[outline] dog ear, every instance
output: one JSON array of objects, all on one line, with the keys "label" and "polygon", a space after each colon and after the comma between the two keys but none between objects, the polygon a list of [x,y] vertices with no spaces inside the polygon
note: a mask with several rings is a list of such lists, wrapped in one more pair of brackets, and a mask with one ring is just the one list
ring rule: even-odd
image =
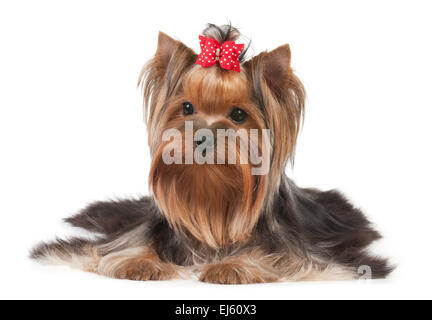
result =
[{"label": "dog ear", "polygon": [[304,99],[304,92],[303,87],[297,77],[295,76],[291,67],[291,53],[289,45],[285,44],[269,52],[264,52],[256,56],[250,60],[244,63],[244,68],[254,84],[255,88],[260,85],[263,79],[267,86],[278,98],[283,98],[291,93],[297,95],[301,103]]},{"label": "dog ear", "polygon": [[145,110],[145,116],[148,126],[150,140],[150,133],[154,131],[153,125],[155,125],[164,112],[164,102],[180,88],[184,76],[191,67],[194,66],[197,56],[192,49],[189,48],[179,41],[175,40],[162,32],[159,32],[157,49],[154,56],[143,68],[139,76],[138,85],[142,87]]},{"label": "dog ear", "polygon": [[289,45],[285,44],[270,52],[264,54],[262,64],[263,62],[263,75],[267,83],[271,90],[278,94],[280,94],[283,90],[289,84],[292,72],[290,64],[291,64],[291,53]]},{"label": "dog ear", "polygon": [[170,95],[174,89],[175,85],[179,83],[179,79],[185,72],[189,68],[194,65],[197,57],[193,50],[184,45],[182,42],[175,40],[162,32],[159,32],[157,49],[153,58],[142,69],[139,77],[138,86],[141,85],[144,91],[145,104],[147,105],[153,92],[155,96],[160,93],[163,85],[167,85],[168,92],[165,93],[166,96]]},{"label": "dog ear", "polygon": [[291,53],[288,43],[270,52],[264,52],[256,56],[243,64],[243,66],[252,88],[252,95],[251,99],[258,105],[262,111],[268,128],[271,131],[273,152],[272,163],[272,169],[279,171],[284,169],[287,158],[292,158],[295,148],[296,140],[301,126],[304,108],[305,94],[303,86],[297,77],[295,76],[291,67]]},{"label": "dog ear", "polygon": [[154,58],[154,67],[156,67],[161,76],[168,70],[171,61],[176,64],[182,66],[186,64],[193,64],[197,57],[193,50],[184,45],[183,43],[172,38],[163,32],[159,32],[157,49]]},{"label": "dog ear", "polygon": [[181,42],[177,41],[170,37],[166,34],[160,31],[158,37],[158,41],[157,50],[155,55],[155,59],[157,59],[160,65],[160,67],[166,69],[173,54],[176,49],[177,46],[181,45]]}]

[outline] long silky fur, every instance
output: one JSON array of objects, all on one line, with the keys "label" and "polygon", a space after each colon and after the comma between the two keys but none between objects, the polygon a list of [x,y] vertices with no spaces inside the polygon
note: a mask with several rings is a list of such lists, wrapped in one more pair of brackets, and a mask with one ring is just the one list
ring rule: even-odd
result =
[{"label": "long silky fur", "polygon": [[[255,189],[263,193],[259,210],[248,219],[254,224],[245,228],[243,237],[232,237],[216,242],[208,221],[212,216],[205,217],[206,235],[202,238],[196,235],[197,230],[185,226],[184,230],[175,228],[158,200],[157,194],[136,199],[96,202],[65,221],[76,227],[83,228],[95,234],[93,239],[58,240],[36,246],[31,253],[32,258],[45,263],[65,263],[84,270],[113,277],[137,280],[166,279],[181,277],[185,274],[197,274],[202,281],[220,283],[244,283],[295,280],[355,279],[360,277],[359,268],[365,266],[371,268],[371,278],[385,278],[393,269],[388,260],[368,254],[367,247],[380,238],[380,234],[375,230],[362,212],[351,204],[340,192],[334,190],[326,191],[300,188],[284,174],[284,170],[288,159],[293,159],[296,141],[302,121],[305,97],[304,88],[289,66],[290,52],[287,45],[268,53],[263,53],[243,63],[240,81],[246,81],[250,86],[250,102],[257,107],[257,127],[262,116],[264,128],[271,128],[271,167],[267,177],[255,179]],[[160,147],[160,136],[168,117],[168,107],[176,102],[175,96],[181,94],[186,76],[201,71],[193,67],[196,55],[191,49],[161,33],[158,48],[154,58],[143,68],[139,83],[143,89],[151,154],[154,159]],[[220,41],[235,40],[240,35],[237,29],[230,26],[218,27],[210,24],[203,33]],[[155,164],[150,177],[150,185],[160,177],[163,168]],[[222,71],[217,71],[214,76],[229,77]],[[226,223],[231,220],[221,216],[219,223]],[[187,221],[186,216],[178,216],[179,221]],[[192,213],[169,212],[178,215]]]},{"label": "long silky fur", "polygon": [[[75,256],[84,256],[88,247],[102,248],[106,245],[114,242],[132,230],[136,229],[145,230],[142,234],[135,235],[134,246],[144,246],[151,245],[162,261],[181,266],[193,266],[195,262],[202,263],[211,262],[222,257],[234,256],[241,252],[249,252],[257,248],[275,255],[299,259],[316,257],[315,263],[318,268],[330,264],[336,264],[355,271],[361,266],[365,265],[371,268],[373,278],[383,278],[393,269],[385,259],[372,256],[365,250],[369,244],[381,237],[374,229],[361,211],[352,206],[342,194],[334,190],[324,192],[316,190],[298,188],[291,180],[285,177],[273,202],[272,210],[262,215],[249,241],[245,243],[231,245],[216,250],[172,230],[162,215],[151,197],[144,197],[140,199],[109,202],[99,202],[86,208],[79,214],[67,219],[70,224],[101,234],[99,239],[94,242],[83,239],[61,240],[37,246],[31,253],[32,258],[43,261],[53,255],[67,263]],[[116,249],[120,250],[128,248],[124,246]]]}]

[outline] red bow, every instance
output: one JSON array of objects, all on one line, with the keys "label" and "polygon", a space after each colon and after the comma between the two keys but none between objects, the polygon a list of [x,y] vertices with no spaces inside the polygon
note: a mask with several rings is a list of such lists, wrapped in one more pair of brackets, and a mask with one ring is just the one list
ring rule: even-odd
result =
[{"label": "red bow", "polygon": [[225,42],[221,45],[219,45],[218,41],[212,38],[209,38],[199,35],[201,51],[196,62],[196,63],[204,67],[210,67],[214,65],[218,62],[221,67],[227,70],[232,70],[240,72],[239,56],[242,51],[244,47],[244,44],[237,44],[233,41],[229,41]]}]

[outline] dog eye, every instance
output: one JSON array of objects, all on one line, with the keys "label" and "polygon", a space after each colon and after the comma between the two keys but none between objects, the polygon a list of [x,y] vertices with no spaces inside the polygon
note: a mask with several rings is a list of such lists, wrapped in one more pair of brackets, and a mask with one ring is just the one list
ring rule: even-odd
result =
[{"label": "dog eye", "polygon": [[246,120],[247,116],[247,113],[243,110],[237,107],[236,107],[232,109],[229,115],[232,121],[238,124],[242,123]]},{"label": "dog eye", "polygon": [[184,104],[183,102],[183,115],[185,116],[190,115],[194,113],[194,109],[193,105],[189,102],[185,102]]}]

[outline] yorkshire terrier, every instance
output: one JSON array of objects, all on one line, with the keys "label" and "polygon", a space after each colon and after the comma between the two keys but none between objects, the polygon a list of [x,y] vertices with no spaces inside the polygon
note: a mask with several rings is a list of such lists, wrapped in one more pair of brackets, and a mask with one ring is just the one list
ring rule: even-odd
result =
[{"label": "yorkshire terrier", "polygon": [[369,254],[365,248],[380,237],[360,210],[356,208],[339,192],[300,188],[285,175],[285,165],[292,159],[304,112],[305,90],[290,66],[291,54],[288,44],[246,60],[248,45],[238,43],[240,32],[230,25],[218,26],[210,24],[199,38],[202,52],[198,55],[182,43],[160,32],[155,56],[143,67],[138,85],[142,87],[152,162],[149,179],[152,195],[138,199],[93,203],[77,214],[64,220],[74,226],[83,228],[95,234],[92,239],[76,238],[39,244],[31,253],[31,257],[41,262],[65,264],[109,277],[134,280],[165,280],[196,275],[200,281],[223,284],[238,284],[271,282],[287,280],[335,280],[358,279],[364,277],[383,278],[393,270],[386,260]]}]

